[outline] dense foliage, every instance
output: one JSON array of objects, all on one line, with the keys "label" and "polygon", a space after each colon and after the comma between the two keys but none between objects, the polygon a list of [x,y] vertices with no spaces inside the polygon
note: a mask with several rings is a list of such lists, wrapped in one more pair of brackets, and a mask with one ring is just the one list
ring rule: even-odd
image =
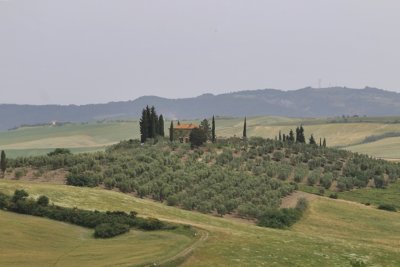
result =
[{"label": "dense foliage", "polygon": [[164,119],[162,114],[158,116],[154,106],[150,107],[148,106],[142,110],[142,114],[139,125],[140,126],[140,130],[141,142],[145,142],[147,139],[151,138],[155,138],[158,136],[164,136]]},{"label": "dense foliage", "polygon": [[109,238],[128,232],[130,228],[129,225],[117,223],[103,223],[105,224],[100,224],[95,227],[95,231],[94,236],[97,238]]},{"label": "dense foliage", "polygon": [[37,201],[28,198],[28,193],[23,190],[16,190],[12,198],[0,192],[0,209],[11,211],[18,213],[32,215],[70,223],[81,226],[91,228],[96,228],[96,237],[106,238],[115,236],[129,231],[130,226],[138,229],[147,230],[155,230],[167,228],[168,226],[159,220],[152,218],[144,218],[136,217],[137,213],[133,211],[129,214],[120,211],[106,212],[83,210],[76,208],[69,208],[52,205],[48,205],[49,199],[45,196],[40,196]]},{"label": "dense foliage", "polygon": [[299,199],[295,208],[291,208],[273,209],[269,210],[260,216],[258,223],[259,227],[260,226],[283,229],[291,226],[299,220],[300,220],[304,212],[308,207],[308,203],[306,199],[303,198]]},{"label": "dense foliage", "polygon": [[388,204],[380,204],[378,207],[378,209],[389,211],[393,212],[397,212],[397,210],[395,206]]},{"label": "dense foliage", "polygon": [[[71,185],[92,187],[101,185],[109,189],[118,188],[121,192],[132,193],[140,197],[146,197],[185,209],[222,215],[229,213],[248,218],[260,218],[279,207],[281,198],[291,193],[301,183],[333,191],[342,191],[369,186],[383,188],[389,183],[398,179],[400,172],[400,165],[382,160],[373,159],[365,155],[355,154],[350,152],[297,142],[283,141],[258,138],[251,138],[244,140],[237,138],[219,139],[215,144],[209,143],[202,147],[194,150],[188,145],[156,139],[143,144],[136,140],[124,141],[111,147],[107,151],[90,154],[62,155],[21,158],[10,160],[9,165],[16,169],[30,167],[37,169],[53,170],[62,168],[68,171],[67,183]],[[295,138],[294,133],[289,133],[287,141]]]}]

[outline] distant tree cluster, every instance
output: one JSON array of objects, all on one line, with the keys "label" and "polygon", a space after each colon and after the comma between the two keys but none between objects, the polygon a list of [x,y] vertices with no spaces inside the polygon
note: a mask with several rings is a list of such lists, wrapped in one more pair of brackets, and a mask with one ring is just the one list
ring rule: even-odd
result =
[{"label": "distant tree cluster", "polygon": [[215,118],[213,115],[211,126],[210,125],[208,120],[206,119],[202,120],[198,128],[193,129],[190,134],[189,139],[192,148],[198,147],[202,145],[208,141],[210,141],[213,143],[217,142],[216,141],[216,129]]},{"label": "distant tree cluster", "polygon": [[[280,130],[277,139],[280,141],[292,143],[301,143],[305,144],[306,140],[304,132],[305,132],[303,126],[301,125],[300,127],[296,127],[296,136],[291,128],[289,132],[289,134],[283,134]],[[311,134],[308,144],[313,145],[317,145],[316,141],[313,134]],[[326,147],[326,140],[324,137],[323,142],[321,138],[320,141],[319,146],[322,147]]]},{"label": "distant tree cluster", "polygon": [[143,109],[141,118],[139,123],[140,127],[140,131],[141,141],[142,143],[146,142],[147,139],[155,138],[158,136],[164,137],[165,133],[164,132],[164,119],[162,114],[158,116],[154,106],[151,107],[151,109],[148,105],[147,107]]}]

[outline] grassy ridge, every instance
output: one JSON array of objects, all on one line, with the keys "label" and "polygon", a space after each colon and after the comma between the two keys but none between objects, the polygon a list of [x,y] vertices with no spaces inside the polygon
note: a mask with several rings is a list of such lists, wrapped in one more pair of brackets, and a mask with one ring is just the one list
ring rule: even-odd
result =
[{"label": "grassy ridge", "polygon": [[378,266],[397,266],[400,262],[400,229],[399,225],[400,213],[392,213],[378,210],[359,204],[323,198],[317,198],[311,202],[311,206],[301,221],[290,230],[276,230],[257,227],[248,223],[178,209],[150,201],[136,198],[127,195],[105,190],[11,181],[0,181],[0,192],[11,192],[17,188],[24,188],[34,195],[46,194],[59,205],[76,206],[87,209],[97,209],[101,210],[116,209],[129,211],[133,209],[142,214],[172,221],[191,224],[203,228],[209,232],[209,237],[202,245],[198,246],[191,257],[185,262],[184,266],[331,266],[349,266],[349,261],[356,258],[365,260],[369,265]]},{"label": "grassy ridge", "polygon": [[168,231],[145,232],[141,231],[133,231],[121,236],[106,240],[93,239],[93,230],[32,216],[0,211],[0,266],[99,266],[122,266],[147,263],[150,258],[156,261],[171,257],[192,243],[192,238],[181,234]]}]

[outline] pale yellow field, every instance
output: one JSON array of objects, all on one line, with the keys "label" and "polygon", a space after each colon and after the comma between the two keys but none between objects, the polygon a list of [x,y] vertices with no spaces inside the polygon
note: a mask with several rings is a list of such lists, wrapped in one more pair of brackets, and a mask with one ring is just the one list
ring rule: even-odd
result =
[{"label": "pale yellow field", "polygon": [[351,146],[345,148],[355,152],[366,154],[376,157],[388,159],[400,159],[400,137],[393,137],[391,138],[387,138],[370,143],[363,144],[359,145]]}]

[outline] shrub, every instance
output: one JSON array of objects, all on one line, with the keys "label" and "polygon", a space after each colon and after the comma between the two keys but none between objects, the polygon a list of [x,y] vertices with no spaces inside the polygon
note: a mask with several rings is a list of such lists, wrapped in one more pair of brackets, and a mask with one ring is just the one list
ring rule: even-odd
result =
[{"label": "shrub", "polygon": [[282,152],[278,151],[277,151],[273,153],[273,159],[276,161],[280,161],[284,158],[284,154]]},{"label": "shrub", "polygon": [[176,196],[169,196],[167,199],[167,205],[170,206],[176,206],[178,204],[178,200]]},{"label": "shrub", "polygon": [[338,194],[336,193],[332,193],[328,196],[333,199],[338,199]]},{"label": "shrub", "polygon": [[332,173],[328,173],[324,175],[323,175],[320,180],[321,185],[326,189],[329,189],[331,187],[332,183],[333,176]]},{"label": "shrub", "polygon": [[307,199],[305,198],[299,198],[296,205],[296,209],[302,212],[303,212],[308,208],[309,204]]},{"label": "shrub", "polygon": [[95,228],[94,236],[97,238],[109,238],[117,236],[127,232],[129,232],[130,228],[129,225],[117,223],[105,223],[97,226]]},{"label": "shrub", "polygon": [[258,223],[259,226],[275,228],[282,229],[292,226],[295,222],[299,220],[301,216],[301,211],[297,210],[299,209],[286,208],[282,209],[276,209],[270,210],[266,212],[261,216],[260,217]]},{"label": "shrub", "polygon": [[320,174],[318,173],[320,172],[314,171],[312,172],[311,172],[307,179],[307,184],[311,186],[312,186],[318,182]]},{"label": "shrub", "polygon": [[26,175],[26,170],[24,169],[16,169],[14,175],[15,179],[19,179],[24,176]]},{"label": "shrub", "polygon": [[367,267],[367,265],[364,261],[358,260],[352,260],[350,263],[351,267]]},{"label": "shrub", "polygon": [[15,190],[14,194],[11,200],[15,203],[20,200],[24,200],[30,195],[24,190]]},{"label": "shrub", "polygon": [[55,150],[47,154],[49,156],[64,155],[62,154],[66,155],[64,154],[70,155],[71,153],[72,152],[68,149],[62,148],[56,148]]},{"label": "shrub", "polygon": [[164,226],[163,222],[155,218],[147,218],[145,219],[141,218],[137,218],[138,220],[138,227],[141,229],[150,231],[153,230],[159,230],[163,228]]},{"label": "shrub", "polygon": [[390,204],[380,204],[378,207],[378,209],[389,211],[393,212],[397,212],[397,211],[396,207]]},{"label": "shrub", "polygon": [[49,198],[46,196],[40,196],[37,201],[37,204],[41,206],[48,206],[49,202]]}]

